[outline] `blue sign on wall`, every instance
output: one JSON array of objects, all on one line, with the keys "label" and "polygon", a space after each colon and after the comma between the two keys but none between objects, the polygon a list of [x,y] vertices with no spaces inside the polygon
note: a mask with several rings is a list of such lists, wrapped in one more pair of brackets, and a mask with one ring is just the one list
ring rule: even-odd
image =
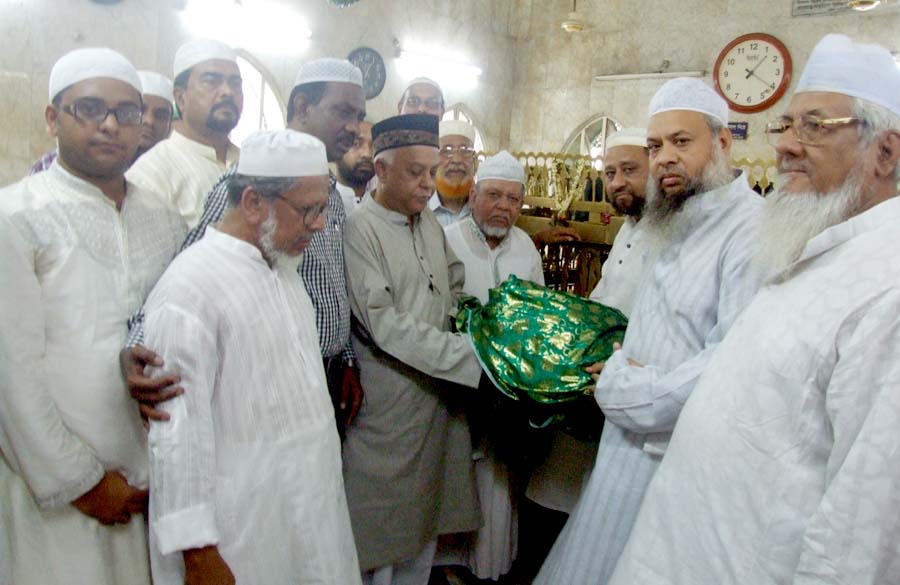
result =
[{"label": "blue sign on wall", "polygon": [[729,122],[728,125],[734,139],[741,140],[746,140],[748,131],[748,122]]}]

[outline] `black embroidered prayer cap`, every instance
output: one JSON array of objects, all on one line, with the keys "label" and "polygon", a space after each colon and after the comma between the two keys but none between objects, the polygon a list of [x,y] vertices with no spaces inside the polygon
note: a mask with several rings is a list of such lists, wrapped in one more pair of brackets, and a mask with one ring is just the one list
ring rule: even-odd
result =
[{"label": "black embroidered prayer cap", "polygon": [[439,120],[437,116],[426,114],[407,114],[390,117],[375,124],[372,129],[374,155],[376,155],[383,151],[395,148],[420,145],[439,147]]}]

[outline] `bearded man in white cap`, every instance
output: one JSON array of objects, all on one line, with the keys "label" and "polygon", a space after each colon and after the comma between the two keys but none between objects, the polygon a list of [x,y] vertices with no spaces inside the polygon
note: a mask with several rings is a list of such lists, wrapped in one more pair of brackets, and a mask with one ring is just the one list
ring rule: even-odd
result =
[{"label": "bearded man in white cap", "polygon": [[471,441],[460,394],[467,391],[456,384],[477,388],[482,369],[467,339],[450,331],[450,317],[462,292],[465,270],[446,241],[442,227],[428,208],[438,164],[438,118],[425,114],[412,114],[385,119],[372,127],[378,188],[347,220],[345,245],[351,305],[354,317],[353,340],[367,397],[355,424],[348,429],[344,447],[344,475],[361,568],[367,585],[427,585],[439,535],[473,531],[481,525],[475,488]]},{"label": "bearded man in white cap", "polygon": [[784,114],[767,128],[775,140],[779,172],[776,191],[767,198],[758,261],[768,279],[724,340],[683,410],[665,459],[648,490],[639,517],[612,581],[617,584],[694,584],[698,583],[891,584],[900,582],[900,328],[900,252],[897,236],[900,208],[896,185],[900,174],[900,76],[890,52],[878,46],[857,44],[842,35],[828,35],[815,47]]},{"label": "bearded man in white cap", "polygon": [[179,375],[185,392],[160,406],[172,416],[169,422],[152,422],[149,437],[151,473],[151,547],[155,585],[246,583],[289,585],[297,583],[360,583],[360,577],[341,474],[340,445],[319,352],[313,305],[296,271],[300,255],[310,246],[314,234],[325,228],[330,187],[325,145],[316,138],[289,129],[254,133],[244,141],[236,173],[229,178],[229,209],[217,227],[207,229],[203,239],[175,259],[148,298],[145,308],[146,341],[165,359],[165,373]]},{"label": "bearded man in white cap", "polygon": [[146,585],[149,581],[143,511],[145,506],[148,468],[145,437],[137,412],[125,397],[115,357],[126,336],[128,318],[140,305],[177,250],[186,230],[179,213],[163,206],[156,195],[125,181],[124,174],[141,140],[141,87],[137,72],[124,56],[106,48],[86,48],[67,53],[51,69],[46,122],[57,143],[59,156],[48,171],[27,178],[3,190],[0,205],[0,370],[0,524],[6,528],[3,545],[10,547],[12,581],[18,585],[59,585],[75,583]]},{"label": "bearded man in white cap", "polygon": [[604,184],[607,198],[616,210],[624,216],[624,222],[617,234],[607,260],[603,263],[601,279],[590,295],[591,299],[620,310],[626,317],[631,314],[638,285],[652,256],[652,251],[648,249],[645,236],[646,223],[640,223],[641,215],[644,207],[649,173],[648,150],[646,144],[646,130],[641,128],[625,128],[612,135],[607,142],[603,163]]},{"label": "bearded man in white cap", "polygon": [[[135,160],[169,135],[173,116],[173,85],[169,79],[155,72],[139,70],[138,75],[141,83],[143,107],[141,142],[135,156]],[[31,175],[48,170],[58,155],[58,151],[53,149],[42,156],[32,167],[29,173]]]},{"label": "bearded man in white cap", "polygon": [[[346,213],[333,175],[330,180],[326,228],[314,233],[309,249],[303,254],[298,270],[315,307],[320,346],[340,432],[351,422],[362,401],[362,390],[350,340],[350,308],[347,290],[342,239]],[[345,59],[323,58],[306,63],[300,68],[289,101],[287,125],[291,129],[313,135],[325,144],[328,161],[333,162],[341,158],[354,144],[359,132],[359,125],[366,115],[361,71]],[[159,364],[157,355],[141,346],[143,338],[139,315],[128,342],[132,347],[122,351],[122,370],[133,397],[142,403],[141,408],[146,416],[167,419],[165,413],[154,409],[152,404],[172,397],[182,389],[169,385],[177,383],[177,377],[166,376],[150,379],[143,375],[144,365]],[[201,239],[207,227],[221,220],[227,207],[229,177],[237,171],[233,166],[219,181],[208,195],[201,220],[189,234],[182,249]]]},{"label": "bearded man in white cap", "polygon": [[186,43],[179,48],[174,59],[174,95],[180,117],[174,124],[171,136],[137,161],[128,174],[130,180],[158,193],[179,209],[189,226],[196,226],[202,212],[206,195],[229,165],[237,159],[239,151],[227,136],[238,124],[243,104],[242,81],[234,51],[222,42],[208,39],[198,39]]},{"label": "bearded man in white cap", "polygon": [[442,120],[439,125],[439,150],[440,162],[435,179],[436,190],[429,202],[429,206],[442,226],[447,227],[472,215],[468,201],[474,182],[475,156],[474,144],[475,128],[463,121],[453,120]]},{"label": "bearded man in white cap", "polygon": [[594,469],[577,505],[535,582],[542,584],[606,584],[630,532],[644,492],[664,454],[679,413],[718,344],[758,288],[750,263],[764,201],[750,189],[746,177],[733,172],[729,162],[731,137],[727,128],[728,106],[715,91],[698,79],[678,78],[667,82],[651,99],[647,132],[650,167],[647,202],[642,219],[660,251],[639,288],[623,344],[606,363],[587,368],[599,379],[594,395],[606,418]]}]

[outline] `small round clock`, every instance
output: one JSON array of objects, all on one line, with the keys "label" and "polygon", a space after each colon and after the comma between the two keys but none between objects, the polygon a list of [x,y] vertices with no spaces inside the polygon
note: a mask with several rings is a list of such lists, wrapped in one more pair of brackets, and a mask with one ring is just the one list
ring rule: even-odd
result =
[{"label": "small round clock", "polygon": [[363,86],[367,100],[372,99],[380,94],[384,87],[386,79],[386,70],[384,62],[379,53],[373,49],[366,47],[359,47],[351,52],[348,57],[348,60],[359,68],[363,75]]},{"label": "small round clock", "polygon": [[720,53],[714,67],[713,75],[716,89],[728,103],[732,110],[743,113],[755,113],[769,108],[780,99],[789,86],[792,73],[792,64],[791,55],[783,43],[773,36],[763,33],[750,33],[739,37],[730,42]]}]

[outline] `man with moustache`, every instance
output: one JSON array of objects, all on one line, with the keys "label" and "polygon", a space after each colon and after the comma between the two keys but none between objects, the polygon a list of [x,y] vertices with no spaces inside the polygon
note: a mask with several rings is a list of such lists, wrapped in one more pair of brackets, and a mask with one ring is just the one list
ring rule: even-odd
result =
[{"label": "man with moustache", "polygon": [[450,331],[450,319],[462,290],[465,270],[447,243],[442,227],[427,207],[439,163],[437,118],[424,113],[390,117],[372,127],[378,188],[347,220],[345,244],[350,299],[354,318],[353,340],[367,397],[354,424],[348,429],[344,447],[344,476],[354,533],[365,585],[427,585],[439,535],[473,531],[481,525],[474,480],[471,441],[458,386],[478,387],[482,369],[467,339]]},{"label": "man with moustache", "polygon": [[[362,390],[350,340],[350,309],[344,267],[343,233],[346,214],[333,175],[330,182],[326,228],[313,234],[312,243],[303,255],[298,269],[316,310],[316,323],[330,391],[334,402],[339,433],[351,422],[362,401]],[[289,101],[287,128],[313,135],[325,144],[329,163],[340,159],[354,144],[360,124],[365,116],[365,101],[360,70],[344,59],[324,58],[305,63],[299,70]],[[153,408],[154,403],[171,398],[182,391],[175,376],[163,376],[152,380],[143,375],[144,365],[161,365],[156,354],[143,347],[143,331],[139,324],[132,329],[128,347],[122,353],[122,370],[132,396],[141,403],[141,409],[145,416],[165,420],[168,415]],[[227,207],[228,180],[237,170],[233,167],[220,179],[207,198],[202,218],[185,240],[182,250],[202,238],[207,227],[221,221]]]},{"label": "man with moustache", "polygon": [[475,134],[474,128],[466,122],[453,120],[441,120],[439,127],[439,149],[440,163],[435,180],[436,190],[429,202],[429,206],[442,226],[447,227],[471,215],[471,209],[468,203],[469,195],[474,184],[475,151],[473,147]]},{"label": "man with moustache", "polygon": [[844,35],[825,36],[812,52],[785,113],[767,128],[775,143],[779,173],[776,191],[767,197],[757,258],[758,266],[768,277],[759,292],[728,333],[683,410],[664,461],[654,479],[611,583],[619,585],[790,583],[797,584],[890,584],[900,582],[900,426],[900,249],[897,236],[900,208],[896,186],[900,173],[900,76],[890,52],[880,47],[855,43]]},{"label": "man with moustache", "polygon": [[398,103],[398,114],[402,115],[409,114],[427,114],[442,118],[445,112],[445,103],[442,89],[438,83],[428,77],[419,77],[412,80],[402,94]]},{"label": "man with moustache", "polygon": [[141,141],[141,86],[137,72],[124,56],[105,47],[73,50],[58,60],[50,72],[46,123],[57,142],[59,156],[50,169],[1,190],[0,202],[0,374],[0,549],[8,549],[11,566],[4,568],[15,585],[68,585],[75,582],[103,585],[147,585],[150,580],[143,518],[147,495],[148,468],[145,435],[135,409],[125,395],[115,358],[128,333],[126,324],[177,251],[186,229],[178,211],[166,207],[156,195],[133,184],[123,177]]},{"label": "man with moustache", "polygon": [[367,185],[374,176],[374,168],[372,144],[372,123],[362,120],[359,124],[359,132],[354,145],[336,162],[337,176],[337,188],[343,201],[346,214],[352,213],[360,204],[363,198],[367,193]]},{"label": "man with moustache", "polygon": [[648,151],[646,145],[646,130],[638,128],[625,128],[612,135],[607,142],[606,149],[603,159],[603,172],[607,197],[615,209],[624,216],[624,220],[602,269],[601,279],[590,295],[590,299],[620,310],[626,316],[630,316],[639,283],[651,258],[652,253],[645,240],[645,223],[640,222],[646,195],[648,172]]},{"label": "man with moustache", "polygon": [[177,50],[174,61],[174,97],[181,117],[174,123],[172,135],[139,159],[129,171],[129,180],[158,193],[178,208],[191,228],[199,221],[206,195],[228,166],[238,158],[239,150],[229,140],[228,135],[238,123],[243,105],[242,82],[234,51],[219,41],[199,39],[184,44]]},{"label": "man with moustache", "polygon": [[151,505],[151,552],[155,585],[246,583],[289,585],[300,583],[359,584],[360,577],[341,474],[340,445],[319,352],[313,305],[295,271],[301,253],[310,246],[314,234],[325,228],[330,183],[325,145],[315,137],[290,130],[256,132],[244,141],[236,172],[228,179],[228,209],[219,225],[208,228],[202,240],[174,260],[145,303],[147,341],[165,359],[167,374],[178,373],[187,392],[160,406],[171,414],[170,422],[152,422],[149,434]]},{"label": "man with moustache", "polygon": [[645,490],[663,456],[681,408],[728,329],[755,293],[758,281],[749,265],[764,201],[750,189],[746,177],[733,171],[729,163],[731,136],[727,128],[728,108],[724,100],[706,84],[696,78],[676,78],[664,84],[651,100],[647,136],[651,180],[641,222],[647,222],[647,235],[660,250],[640,286],[623,344],[607,361],[587,369],[599,378],[594,395],[606,418],[593,472],[573,512],[537,578],[536,584],[606,585],[627,539]]},{"label": "man with moustache", "polygon": [[[135,155],[135,160],[170,134],[173,115],[173,84],[168,78],[155,72],[138,70],[138,74],[141,84],[144,109],[142,121],[141,143]],[[53,149],[40,158],[28,173],[31,175],[48,170],[58,155],[57,149]]]}]

